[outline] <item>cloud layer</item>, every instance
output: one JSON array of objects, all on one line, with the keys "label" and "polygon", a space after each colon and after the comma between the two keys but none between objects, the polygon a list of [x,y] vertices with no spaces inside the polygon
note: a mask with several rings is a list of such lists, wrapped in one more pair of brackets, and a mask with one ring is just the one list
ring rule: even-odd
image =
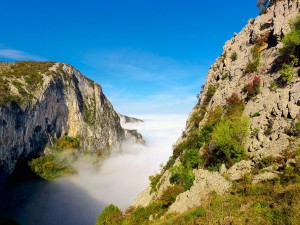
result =
[{"label": "cloud layer", "polygon": [[25,60],[42,61],[46,61],[46,59],[38,56],[32,55],[28,53],[18,50],[14,49],[2,48],[0,48],[0,60]]},{"label": "cloud layer", "polygon": [[186,117],[181,115],[170,115],[166,116],[160,115],[146,115],[148,116],[137,117],[142,119],[146,122],[141,126],[140,130],[146,140],[146,146],[129,143],[124,143],[122,152],[114,152],[101,166],[99,170],[95,170],[88,162],[81,161],[77,166],[80,175],[70,178],[75,185],[86,191],[91,197],[107,204],[112,203],[118,205],[124,209],[132,203],[137,194],[147,187],[149,183],[148,177],[153,174],[160,171],[160,165],[166,162],[172,153],[172,146],[180,135],[182,130],[184,129]]},{"label": "cloud layer", "polygon": [[146,122],[139,128],[147,143],[145,147],[131,142],[125,142],[122,151],[113,151],[110,157],[102,163],[100,167],[93,165],[94,158],[88,157],[81,158],[75,165],[79,173],[72,177],[63,178],[47,183],[42,186],[39,184],[32,184],[27,187],[27,193],[21,192],[22,198],[26,195],[28,199],[17,206],[18,207],[5,215],[17,219],[21,224],[28,225],[42,224],[47,225],[59,224],[68,225],[80,225],[84,224],[89,225],[95,224],[97,216],[105,206],[111,203],[117,205],[122,209],[126,209],[134,200],[138,193],[144,190],[149,184],[148,177],[153,174],[159,172],[161,164],[166,162],[172,153],[172,146],[180,135],[185,125],[186,116],[182,115],[145,115],[141,116],[135,115],[138,118],[142,119]]}]

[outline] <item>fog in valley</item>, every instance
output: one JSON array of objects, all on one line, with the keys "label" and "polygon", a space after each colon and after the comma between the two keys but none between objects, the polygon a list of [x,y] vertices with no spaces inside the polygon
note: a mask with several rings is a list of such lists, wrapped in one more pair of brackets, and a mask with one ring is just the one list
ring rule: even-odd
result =
[{"label": "fog in valley", "polygon": [[135,124],[124,124],[123,126],[130,129],[137,128],[144,138],[146,142],[146,146],[135,144],[129,141],[123,143],[122,151],[113,150],[109,158],[99,165],[93,163],[94,159],[88,156],[83,157],[76,161],[74,165],[78,171],[78,175],[58,179],[52,182],[36,185],[26,189],[26,193],[23,192],[15,195],[15,198],[22,198],[24,199],[6,213],[8,216],[17,220],[23,225],[47,225],[60,224],[69,225],[95,224],[97,216],[105,206],[111,203],[116,205],[124,210],[131,205],[137,194],[144,190],[149,183],[148,177],[153,174],[160,171],[161,164],[166,162],[172,153],[172,146],[177,140],[185,126],[186,116],[178,115],[148,115],[138,116],[135,117],[145,120],[145,123]]}]

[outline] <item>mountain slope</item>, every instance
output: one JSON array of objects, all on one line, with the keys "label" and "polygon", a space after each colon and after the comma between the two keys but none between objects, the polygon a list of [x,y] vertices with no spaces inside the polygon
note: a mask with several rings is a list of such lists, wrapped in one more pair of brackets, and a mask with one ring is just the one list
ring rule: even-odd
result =
[{"label": "mountain slope", "polygon": [[[245,27],[230,40],[225,43],[223,53],[210,68],[205,83],[199,95],[199,100],[189,116],[185,130],[174,147],[173,154],[160,173],[150,177],[150,184],[148,188],[136,197],[132,208],[128,211],[123,219],[129,224],[135,224],[138,220],[140,224],[169,224],[173,223],[186,224],[184,221],[193,221],[187,224],[262,224],[279,224],[288,220],[288,224],[299,223],[298,210],[300,170],[300,80],[299,76],[300,44],[300,1],[281,0],[271,2],[264,12],[255,19],[250,19]],[[173,213],[186,213],[187,220],[184,216],[169,220],[160,216],[172,217]],[[263,210],[255,211],[258,202]],[[205,219],[196,220],[203,215]],[[205,216],[204,210],[210,213]],[[292,196],[289,204],[288,196]],[[243,208],[243,204],[249,204]]]},{"label": "mountain slope", "polygon": [[80,148],[82,153],[91,153],[95,152],[106,153],[111,147],[119,147],[121,143],[125,138],[134,136],[141,139],[138,133],[124,130],[121,126],[119,117],[103,93],[100,85],[85,77],[77,70],[71,66],[62,63],[46,62],[36,62],[24,61],[26,62],[6,63],[0,63],[0,181],[4,183],[7,178],[14,170],[17,164],[38,156],[42,153],[48,143],[52,144],[57,139],[65,136],[80,139]]},{"label": "mountain slope", "polygon": [[[211,67],[208,73],[205,86],[201,92],[199,101],[192,111],[187,122],[187,126],[182,137],[177,146],[195,131],[203,129],[209,119],[210,114],[219,106],[226,108],[230,100],[234,99],[233,93],[244,102],[243,110],[243,114],[249,117],[250,123],[250,130],[244,147],[250,160],[244,161],[232,166],[227,172],[229,177],[235,180],[241,178],[242,174],[250,172],[255,163],[261,159],[271,155],[278,156],[289,146],[291,134],[287,131],[291,130],[299,115],[300,105],[300,79],[297,75],[298,67],[294,69],[295,75],[292,81],[287,84],[283,84],[280,80],[280,66],[276,64],[279,57],[279,49],[283,47],[281,41],[283,37],[290,29],[290,20],[295,18],[299,11],[299,4],[294,1],[280,1],[270,7],[266,13],[259,16],[255,19],[251,19],[243,30],[225,44],[223,53]],[[260,90],[256,95],[249,99],[249,93],[243,91],[246,85],[255,83],[255,79],[259,80]],[[154,199],[161,194],[168,184],[170,176],[168,174],[170,170],[168,168],[162,176],[161,184],[155,196],[148,199]],[[247,71],[250,64],[254,60],[253,53],[253,48],[259,48],[260,62],[256,69],[252,71]],[[181,199],[191,205],[186,207],[188,208],[201,204],[190,199],[195,195],[186,193],[181,193],[188,199]],[[146,205],[150,202],[140,202],[139,197],[134,205]],[[185,207],[181,205],[174,211],[184,211]],[[274,83],[279,86],[275,91],[271,86]],[[181,164],[178,156],[175,164]],[[200,168],[196,173],[202,173]],[[211,179],[209,176],[205,179]],[[180,199],[179,195],[176,201]],[[223,169],[222,173],[226,173]]]}]

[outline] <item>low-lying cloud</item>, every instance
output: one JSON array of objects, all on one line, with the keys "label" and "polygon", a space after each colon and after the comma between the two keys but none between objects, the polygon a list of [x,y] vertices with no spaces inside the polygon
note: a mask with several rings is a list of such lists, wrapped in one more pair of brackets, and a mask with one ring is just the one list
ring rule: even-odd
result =
[{"label": "low-lying cloud", "polygon": [[80,158],[75,164],[78,174],[74,176],[59,179],[53,182],[48,183],[41,187],[29,187],[30,197],[26,202],[21,204],[15,209],[6,215],[16,218],[22,225],[34,225],[38,224],[49,225],[57,224],[58,225],[90,225],[95,224],[97,216],[105,206],[111,203],[117,205],[123,210],[130,206],[137,195],[149,185],[148,176],[159,172],[161,164],[166,162],[172,153],[172,146],[177,140],[185,126],[186,116],[180,115],[144,115],[135,117],[145,120],[144,124],[140,124],[139,130],[143,135],[146,141],[146,146],[135,144],[128,142],[124,142],[122,151],[113,151],[109,158],[99,165],[95,164],[93,158],[88,156]]},{"label": "low-lying cloud", "polygon": [[186,117],[181,115],[150,115],[138,117],[146,121],[140,127],[140,131],[143,135],[146,141],[146,145],[144,146],[128,142],[124,142],[122,151],[114,151],[109,158],[105,160],[97,171],[88,161],[80,161],[77,165],[78,175],[73,177],[69,178],[75,185],[83,189],[92,197],[102,202],[115,204],[124,209],[132,203],[137,194],[147,187],[149,182],[148,177],[160,170],[160,165],[166,162],[172,153],[172,146],[180,135],[185,125]]}]

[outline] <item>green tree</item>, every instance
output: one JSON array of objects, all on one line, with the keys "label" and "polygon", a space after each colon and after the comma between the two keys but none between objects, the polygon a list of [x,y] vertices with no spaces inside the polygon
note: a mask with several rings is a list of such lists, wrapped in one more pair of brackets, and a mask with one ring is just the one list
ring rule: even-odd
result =
[{"label": "green tree", "polygon": [[118,207],[112,204],[110,204],[105,208],[99,216],[98,216],[96,225],[121,225],[123,220],[123,215],[122,213]]}]

